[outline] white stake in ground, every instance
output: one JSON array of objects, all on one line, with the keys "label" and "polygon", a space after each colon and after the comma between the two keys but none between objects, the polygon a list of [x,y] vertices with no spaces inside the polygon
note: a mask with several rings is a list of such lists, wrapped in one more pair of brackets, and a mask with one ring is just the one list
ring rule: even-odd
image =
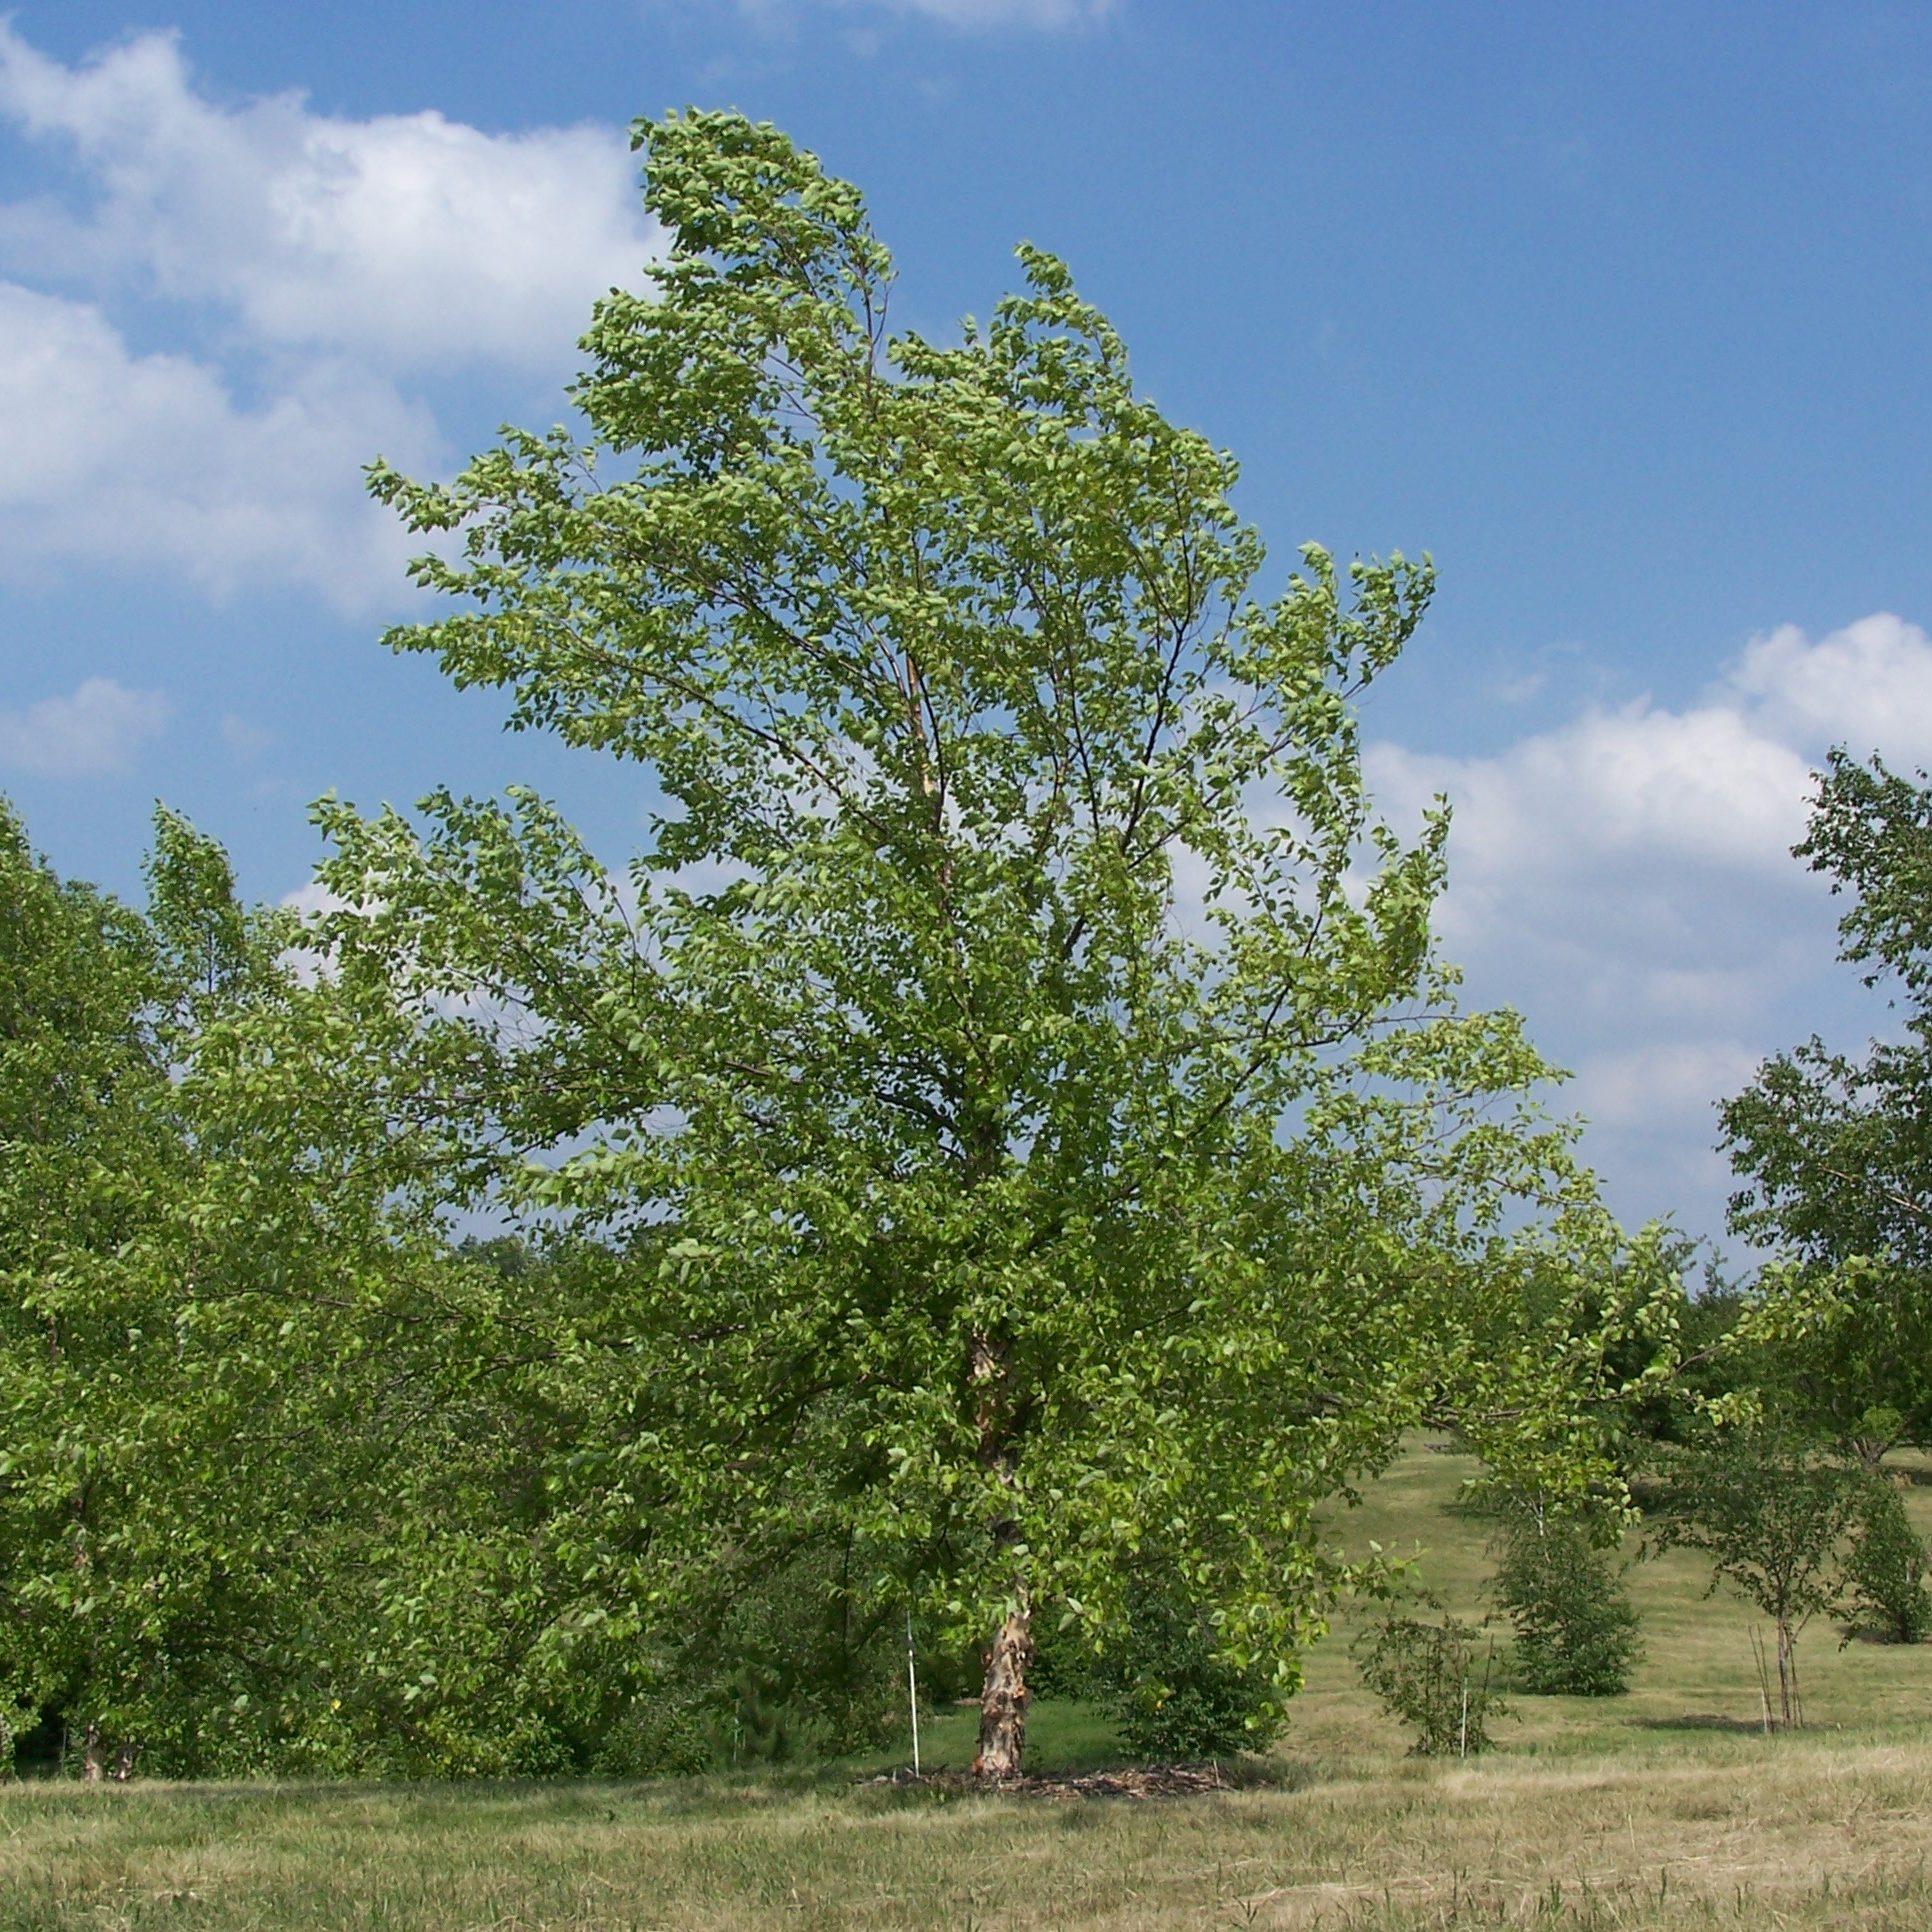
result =
[{"label": "white stake in ground", "polygon": [[921,1775],[913,1628],[911,1614],[908,1608],[906,1623],[906,1641],[913,1770],[915,1777]]}]

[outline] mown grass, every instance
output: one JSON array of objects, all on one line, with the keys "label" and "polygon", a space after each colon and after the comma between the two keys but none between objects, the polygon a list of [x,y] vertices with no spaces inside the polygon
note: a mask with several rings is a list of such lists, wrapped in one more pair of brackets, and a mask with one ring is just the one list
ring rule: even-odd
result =
[{"label": "mown grass", "polygon": [[[1459,1766],[1409,1760],[1402,1734],[1361,1691],[1340,1643],[1318,1652],[1273,1785],[1182,1799],[1043,1800],[859,1781],[853,1769],[646,1785],[76,1787],[30,1783],[0,1791],[0,1928],[420,1928],[424,1931],[762,1927],[1095,1929],[1223,1926],[1401,1928],[1472,1925],[1913,1927],[1932,1925],[1932,1650],[1851,1644],[1815,1625],[1803,1648],[1812,1729],[1763,1737],[1743,1607],[1703,1596],[1704,1566],[1680,1553],[1633,1573],[1651,1649],[1629,1697],[1609,1701],[1521,1698],[1496,1755]],[[1446,1509],[1469,1463],[1418,1446],[1369,1496],[1347,1533],[1423,1549],[1421,1575],[1464,1615],[1482,1611],[1484,1527]],[[1075,1768],[1105,1757],[1111,1742],[1100,1713],[1045,1706],[1035,1718],[1042,1768]],[[956,1763],[971,1753],[969,1712],[926,1727],[927,1763]]]}]

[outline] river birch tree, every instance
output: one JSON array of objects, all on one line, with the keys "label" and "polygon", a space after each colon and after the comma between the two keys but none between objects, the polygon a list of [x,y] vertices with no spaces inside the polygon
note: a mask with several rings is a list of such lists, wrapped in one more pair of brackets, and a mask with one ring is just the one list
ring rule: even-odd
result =
[{"label": "river birch tree", "polygon": [[807,1521],[844,1525],[872,1591],[984,1646],[979,1775],[1018,1773],[1037,1620],[1106,1646],[1142,1564],[1182,1578],[1231,1659],[1269,1661],[1285,1697],[1339,1579],[1313,1513],[1433,1407],[1554,1460],[1588,1340],[1561,1309],[1526,1338],[1516,1290],[1609,1239],[1566,1143],[1524,1101],[1546,1072],[1510,1015],[1459,1015],[1429,942],[1447,815],[1391,830],[1365,795],[1354,699],[1412,637],[1433,587],[1426,561],[1335,562],[1319,547],[1268,597],[1261,543],[1230,506],[1234,461],[1137,392],[1121,340],[1050,253],[1019,249],[1020,290],[943,341],[892,328],[895,274],[855,192],[769,126],[696,112],[638,125],[650,205],[670,244],[641,287],[596,304],[571,428],[511,433],[447,484],[373,467],[374,490],[437,547],[415,570],[453,608],[388,640],[510,700],[510,721],[636,766],[649,837],[627,871],[608,871],[543,799],[429,799],[420,818],[324,802],[334,961],[414,1000],[421,1025],[401,1107],[441,1094],[453,1192],[568,1228],[608,1278],[598,1337],[580,1350],[613,1385],[611,1432],[577,1472],[585,1588],[671,1614],[692,1567]]}]

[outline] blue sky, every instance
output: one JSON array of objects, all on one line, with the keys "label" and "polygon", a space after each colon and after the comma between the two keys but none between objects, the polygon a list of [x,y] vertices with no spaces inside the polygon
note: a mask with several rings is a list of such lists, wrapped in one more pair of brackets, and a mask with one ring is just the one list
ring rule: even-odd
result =
[{"label": "blue sky", "polygon": [[401,7],[29,0],[0,36],[0,783],[60,869],[134,891],[151,803],[162,797],[228,843],[254,896],[299,892],[317,852],[304,804],[329,786],[365,804],[531,781],[563,798],[613,860],[637,837],[640,779],[499,730],[502,705],[377,648],[382,625],[411,611],[402,539],[359,494],[359,465],[380,451],[408,469],[449,469],[504,421],[554,421],[592,297],[643,272],[654,245],[623,134],[630,117],[692,102],[770,117],[863,187],[903,274],[899,316],[934,333],[1004,290],[1021,237],[1058,251],[1126,336],[1144,390],[1241,457],[1241,501],[1284,569],[1298,543],[1434,552],[1443,588],[1426,633],[1369,706],[1370,771],[1398,821],[1444,789],[1458,809],[1443,933],[1478,1002],[1512,1001],[1560,1062],[1617,1208],[1716,1233],[1725,1189],[1711,1109],[1767,1052],[1816,1030],[1850,1043],[1885,1018],[1832,962],[1831,902],[1791,859],[1810,771],[1832,742],[1932,762],[1932,360],[1931,10],[1909,6],[1305,6],[1249,0],[591,0]]}]

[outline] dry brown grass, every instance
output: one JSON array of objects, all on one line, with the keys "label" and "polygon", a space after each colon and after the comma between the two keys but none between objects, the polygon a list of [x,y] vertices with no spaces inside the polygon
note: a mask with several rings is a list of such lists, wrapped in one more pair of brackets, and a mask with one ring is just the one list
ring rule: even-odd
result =
[{"label": "dry brown grass", "polygon": [[0,1869],[0,1923],[22,1932],[48,1927],[357,1928],[592,1928],[961,1927],[1141,1932],[1157,1927],[1681,1926],[1711,1924],[1920,1927],[1932,1922],[1932,1747],[1795,1740],[1726,1741],[1702,1761],[1578,1760],[1560,1764],[1492,1759],[1463,1768],[1397,1764],[1379,1774],[1191,1798],[1050,1801],[947,1797],[863,1787],[784,1791],[767,1787],[225,1790],[152,1788],[100,1794],[31,1786],[6,1795]]}]

